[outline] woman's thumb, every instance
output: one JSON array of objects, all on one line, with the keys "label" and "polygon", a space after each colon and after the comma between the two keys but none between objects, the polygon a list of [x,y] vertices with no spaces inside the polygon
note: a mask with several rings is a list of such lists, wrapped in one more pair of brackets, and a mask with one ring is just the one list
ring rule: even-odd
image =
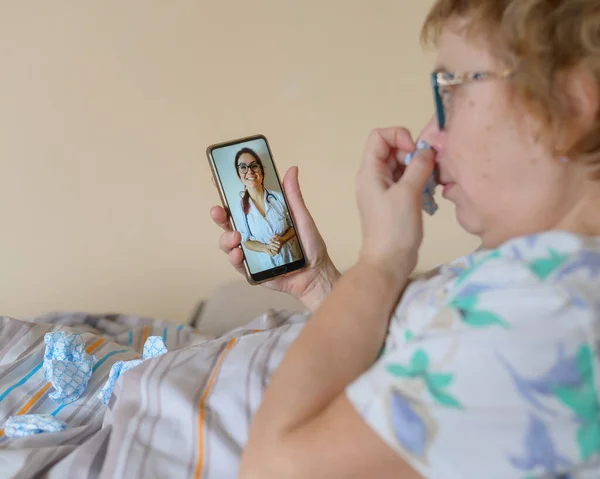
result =
[{"label": "woman's thumb", "polygon": [[312,227],[316,228],[312,217],[307,208],[302,195],[298,179],[298,167],[291,167],[286,173],[283,180],[283,185],[287,200],[294,218],[300,228]]},{"label": "woman's thumb", "polygon": [[404,187],[409,189],[420,195],[429,179],[433,173],[435,165],[435,151],[431,148],[426,148],[417,152],[406,168],[406,169],[402,177],[398,183]]}]

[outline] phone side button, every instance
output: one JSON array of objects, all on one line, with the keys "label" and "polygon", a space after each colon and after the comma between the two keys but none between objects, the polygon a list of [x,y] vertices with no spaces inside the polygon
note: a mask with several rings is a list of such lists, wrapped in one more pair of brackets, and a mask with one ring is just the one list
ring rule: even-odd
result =
[{"label": "phone side button", "polygon": [[275,276],[283,274],[286,272],[287,272],[287,267],[279,267],[272,270],[272,275]]}]

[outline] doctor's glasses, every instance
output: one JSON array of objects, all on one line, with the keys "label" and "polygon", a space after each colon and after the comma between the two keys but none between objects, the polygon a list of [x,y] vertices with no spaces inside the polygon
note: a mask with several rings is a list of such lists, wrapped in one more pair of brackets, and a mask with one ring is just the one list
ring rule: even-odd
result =
[{"label": "doctor's glasses", "polygon": [[247,165],[243,163],[238,164],[238,170],[241,174],[245,175],[248,171],[249,169],[253,171],[252,172],[256,173],[260,171],[261,171],[261,166],[258,162],[254,162],[249,165]]}]

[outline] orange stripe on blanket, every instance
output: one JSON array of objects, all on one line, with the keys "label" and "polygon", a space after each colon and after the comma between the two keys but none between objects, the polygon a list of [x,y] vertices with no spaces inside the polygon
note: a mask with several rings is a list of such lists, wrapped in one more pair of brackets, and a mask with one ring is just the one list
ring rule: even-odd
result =
[{"label": "orange stripe on blanket", "polygon": [[150,332],[150,328],[147,324],[143,329],[143,336],[141,346],[142,350],[149,336]]},{"label": "orange stripe on blanket", "polygon": [[88,354],[92,352],[98,348],[105,340],[104,338],[100,338],[86,349],[86,351]]},{"label": "orange stripe on blanket", "polygon": [[[52,384],[47,382],[19,411],[16,415],[23,415],[27,413],[40,398],[44,393],[48,391]],[[85,351],[89,354],[98,348],[105,340],[104,338],[100,338],[88,347]],[[4,436],[4,429],[0,429],[0,437]]]},{"label": "orange stripe on blanket", "polygon": [[42,395],[51,387],[51,383],[45,383],[47,384],[35,394],[16,415],[21,415],[26,414]]},{"label": "orange stripe on blanket", "polygon": [[204,433],[205,411],[206,402],[219,371],[225,358],[238,340],[234,337],[228,344],[226,348],[221,355],[215,368],[211,376],[208,384],[201,399],[199,406],[199,457],[195,474],[195,479],[200,479],[202,473],[204,462]]}]

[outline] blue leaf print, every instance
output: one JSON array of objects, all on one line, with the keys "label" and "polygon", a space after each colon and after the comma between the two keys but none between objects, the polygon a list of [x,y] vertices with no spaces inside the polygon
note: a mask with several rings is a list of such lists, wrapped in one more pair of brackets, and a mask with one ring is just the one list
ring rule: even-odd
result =
[{"label": "blue leaf print", "polygon": [[589,311],[591,308],[589,303],[583,298],[570,288],[565,288],[565,291],[568,295],[572,306],[583,311]]},{"label": "blue leaf print", "polygon": [[540,235],[538,234],[534,234],[527,236],[525,239],[525,243],[526,243],[528,247],[533,248],[537,243],[540,237]]},{"label": "blue leaf print", "polygon": [[423,420],[414,410],[406,399],[396,391],[392,391],[391,402],[391,420],[393,429],[396,437],[400,443],[405,449],[419,458],[423,458],[425,450],[427,435],[427,431],[426,426]]},{"label": "blue leaf print", "polygon": [[518,247],[515,245],[513,245],[512,250],[512,252],[514,256],[517,261],[523,261],[524,259],[522,254]]},{"label": "blue leaf print", "polygon": [[559,358],[555,365],[546,373],[542,377],[534,379],[526,379],[520,376],[502,356],[498,354],[499,359],[504,363],[512,376],[519,393],[539,410],[556,416],[556,413],[543,405],[536,395],[555,398],[574,413],[578,425],[576,438],[582,459],[586,459],[600,452],[600,430],[598,401],[592,368],[593,356],[592,350],[587,344],[579,348],[577,354],[569,357],[565,354],[564,347],[559,347]]},{"label": "blue leaf print", "polygon": [[600,431],[598,397],[596,390],[594,373],[592,364],[594,360],[595,354],[588,345],[580,346],[577,356],[577,368],[581,378],[580,385],[561,385],[555,389],[557,398],[575,414],[578,420],[577,441],[582,459],[587,459],[600,451]]},{"label": "blue leaf print", "polygon": [[470,283],[463,288],[456,294],[455,298],[462,299],[467,299],[471,297],[475,297],[482,293],[493,289],[495,286],[490,285],[481,283]]},{"label": "blue leaf print", "polygon": [[567,458],[562,457],[557,450],[546,426],[538,417],[531,416],[528,430],[526,434],[524,447],[525,449],[520,457],[513,456],[509,457],[511,464],[516,468],[527,473],[533,469],[542,469],[543,473],[549,473],[556,474],[562,469],[572,466],[570,462]]},{"label": "blue leaf print", "polygon": [[536,395],[551,397],[555,395],[556,389],[560,386],[576,386],[580,384],[582,380],[578,370],[577,355],[567,357],[564,346],[560,343],[557,348],[557,359],[554,365],[544,374],[540,377],[531,379],[521,376],[501,354],[497,353],[499,359],[505,366],[513,378],[516,387],[520,394],[532,405],[542,411],[552,415],[556,414],[540,402]]},{"label": "blue leaf print", "polygon": [[464,272],[465,268],[460,266],[448,266],[447,269],[453,276],[458,276]]},{"label": "blue leaf print", "polygon": [[600,275],[600,253],[598,252],[587,250],[583,250],[576,255],[574,261],[569,262],[560,272],[558,275],[559,280],[565,276],[574,272],[578,272],[587,270],[592,278],[595,278]]}]

